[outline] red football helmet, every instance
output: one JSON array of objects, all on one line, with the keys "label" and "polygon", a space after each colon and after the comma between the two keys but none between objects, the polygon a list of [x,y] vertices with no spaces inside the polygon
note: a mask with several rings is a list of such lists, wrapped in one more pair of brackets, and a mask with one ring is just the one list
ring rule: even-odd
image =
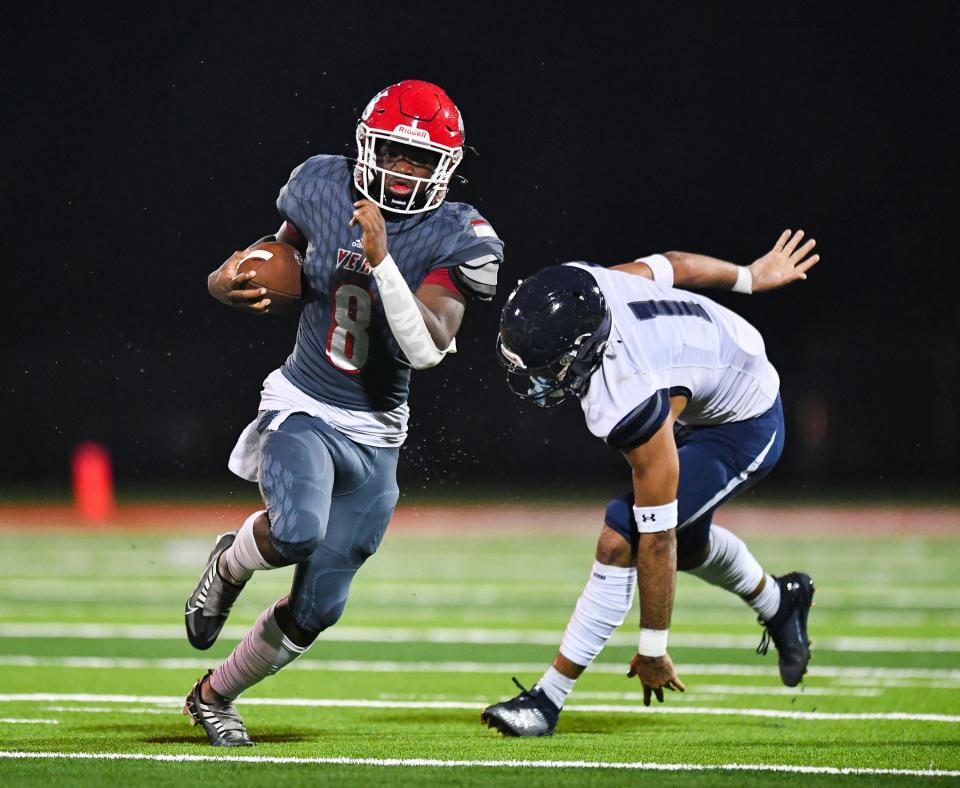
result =
[{"label": "red football helmet", "polygon": [[[405,80],[383,90],[368,103],[358,123],[356,133],[358,157],[354,172],[355,184],[360,192],[383,208],[402,214],[421,213],[438,207],[445,198],[450,180],[463,155],[464,131],[462,118],[457,107],[440,87],[428,82],[417,80]],[[408,198],[398,200],[385,194],[384,175],[389,172],[377,164],[378,146],[390,142],[424,149],[440,157],[430,178],[408,177],[414,186]]]}]

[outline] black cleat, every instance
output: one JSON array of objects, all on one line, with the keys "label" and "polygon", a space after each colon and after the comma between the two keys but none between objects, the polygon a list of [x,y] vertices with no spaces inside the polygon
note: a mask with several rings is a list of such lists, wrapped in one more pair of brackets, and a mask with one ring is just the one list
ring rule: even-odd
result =
[{"label": "black cleat", "polygon": [[226,747],[253,746],[253,742],[248,735],[242,719],[231,702],[221,705],[209,704],[202,700],[201,683],[212,674],[212,670],[208,670],[207,674],[196,682],[186,698],[182,713],[191,718],[191,725],[202,725],[211,745]]},{"label": "black cleat", "polygon": [[200,650],[209,649],[215,642],[225,623],[231,608],[243,587],[229,583],[222,578],[217,568],[220,555],[235,541],[236,533],[230,532],[219,536],[208,558],[208,562],[197,586],[185,605],[185,621],[188,640],[193,647]]},{"label": "black cleat", "polygon": [[488,706],[481,712],[481,721],[489,727],[497,730],[505,736],[527,737],[553,735],[561,711],[546,696],[538,684],[528,691],[513,677],[514,683],[521,689],[521,693],[510,700]]},{"label": "black cleat", "polygon": [[766,627],[756,653],[766,655],[771,638],[779,654],[779,671],[784,685],[792,687],[797,686],[802,680],[811,656],[807,627],[808,614],[813,602],[814,586],[810,577],[803,573],[793,572],[775,579],[780,587],[781,601],[777,613],[768,621],[759,621]]}]

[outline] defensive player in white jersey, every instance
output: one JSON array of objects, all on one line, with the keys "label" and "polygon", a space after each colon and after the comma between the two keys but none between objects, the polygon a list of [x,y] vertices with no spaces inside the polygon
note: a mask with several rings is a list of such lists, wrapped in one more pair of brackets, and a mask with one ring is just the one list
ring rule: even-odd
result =
[{"label": "defensive player in white jersey", "polygon": [[819,259],[812,239],[801,245],[803,233],[784,232],[772,250],[747,267],[688,253],[665,253],[611,268],[576,262],[546,268],[518,284],[504,305],[496,351],[516,395],[546,407],[572,397],[580,400],[590,432],[623,453],[632,470],[632,489],[608,504],[591,574],[573,613],[553,663],[535,686],[516,697],[485,708],[481,720],[509,736],[552,735],[566,696],[629,611],[637,587],[640,595],[640,641],[627,675],[641,678],[645,706],[665,689],[685,690],[666,650],[678,568],[740,596],[756,612],[765,632],[758,651],[764,654],[771,638],[778,650],[781,679],[790,687],[801,682],[810,657],[807,620],[815,588],[809,576],[796,571],[776,578],[765,572],[741,539],[711,521],[715,509],[765,476],[778,460],[783,448],[784,430],[778,374],[766,356],[762,335],[742,317],[701,295],[677,289],[673,285],[726,287],[745,292],[768,290],[802,278]]}]

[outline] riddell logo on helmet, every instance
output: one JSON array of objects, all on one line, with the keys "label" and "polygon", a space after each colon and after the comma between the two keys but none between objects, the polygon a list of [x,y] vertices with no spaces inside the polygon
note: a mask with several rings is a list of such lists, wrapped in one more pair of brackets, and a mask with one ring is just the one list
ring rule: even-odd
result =
[{"label": "riddell logo on helmet", "polygon": [[429,140],[430,138],[429,133],[423,129],[419,129],[403,124],[395,126],[394,133],[401,134],[412,137]]}]

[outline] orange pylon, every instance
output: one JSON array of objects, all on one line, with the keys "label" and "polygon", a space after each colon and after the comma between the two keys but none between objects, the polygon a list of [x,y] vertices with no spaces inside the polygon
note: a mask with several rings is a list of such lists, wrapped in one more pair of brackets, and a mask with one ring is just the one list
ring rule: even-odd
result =
[{"label": "orange pylon", "polygon": [[89,442],[77,445],[72,458],[72,470],[74,493],[74,503],[77,514],[82,521],[89,524],[105,522],[113,516],[115,505],[111,463],[108,451],[100,444]]}]

